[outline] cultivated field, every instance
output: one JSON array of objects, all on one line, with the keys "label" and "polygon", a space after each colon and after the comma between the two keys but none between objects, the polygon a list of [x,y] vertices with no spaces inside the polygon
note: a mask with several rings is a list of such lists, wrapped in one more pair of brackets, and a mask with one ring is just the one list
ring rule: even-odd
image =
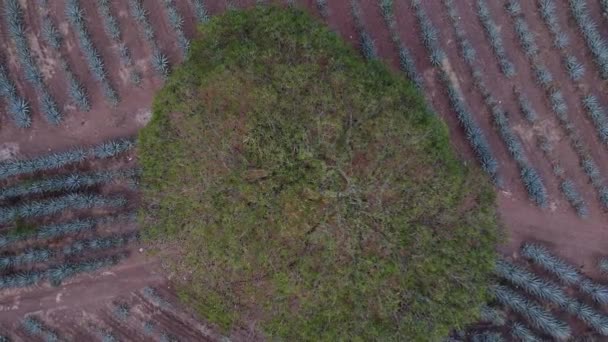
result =
[{"label": "cultivated field", "polygon": [[[137,207],[137,157],[131,140],[149,119],[152,98],[170,72],[184,57],[198,24],[229,8],[253,6],[256,1],[174,0],[58,0],[1,0],[0,8],[0,161],[0,265],[0,333],[14,340],[53,339],[53,332],[58,338],[79,340],[86,335],[112,342],[111,335],[118,340],[146,340],[147,332],[157,340],[200,340],[220,338],[209,328],[199,324],[171,293],[169,282],[160,272],[161,260],[145,254],[148,247],[140,244],[132,213]],[[306,8],[360,51],[365,58],[383,60],[417,84],[435,112],[447,122],[454,147],[467,162],[480,164],[497,186],[499,209],[508,237],[500,249],[506,259],[496,266],[501,284],[494,287],[497,307],[508,308],[503,313],[489,307],[475,333],[494,338],[531,334],[558,339],[587,334],[608,335],[608,287],[604,287],[599,260],[608,253],[608,86],[608,2],[604,0],[306,0],[279,2]],[[235,339],[249,339],[243,332],[234,332]]]}]

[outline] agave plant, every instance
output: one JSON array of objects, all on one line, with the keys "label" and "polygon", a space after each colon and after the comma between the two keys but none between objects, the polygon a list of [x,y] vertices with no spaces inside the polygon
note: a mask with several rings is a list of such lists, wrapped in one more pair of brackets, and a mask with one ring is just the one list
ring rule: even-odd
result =
[{"label": "agave plant", "polygon": [[505,341],[501,334],[499,332],[491,331],[484,331],[480,332],[477,332],[472,335],[471,341],[474,342],[501,342]]},{"label": "agave plant", "polygon": [[495,297],[499,302],[525,318],[531,325],[558,340],[567,340],[571,335],[571,331],[568,325],[555,317],[541,306],[534,302],[527,299],[523,296],[505,286],[497,285],[492,288]]},{"label": "agave plant", "polygon": [[8,69],[0,62],[0,97],[4,97],[8,107],[8,114],[9,112],[18,128],[26,128],[31,126],[30,107],[28,102],[17,93],[17,88],[9,76]]},{"label": "agave plant", "polygon": [[156,72],[164,78],[168,77],[169,69],[169,61],[166,55],[165,55],[159,50],[155,50],[152,55],[152,65]]},{"label": "agave plant", "polygon": [[570,55],[565,58],[565,63],[566,69],[570,77],[573,81],[577,81],[579,80],[584,76],[585,72],[585,68],[583,64],[579,62],[577,58],[574,56]]},{"label": "agave plant", "polygon": [[329,10],[327,5],[328,1],[326,0],[315,0],[317,9],[318,9],[321,15],[325,18],[327,18],[329,15]]},{"label": "agave plant", "polygon": [[498,164],[482,130],[481,130],[468,109],[461,95],[452,84],[447,74],[443,74],[442,78],[446,85],[451,106],[456,113],[461,126],[465,129],[466,136],[482,167],[485,171],[495,183],[500,183],[498,172]]},{"label": "agave plant", "polygon": [[66,0],[65,9],[68,21],[74,29],[81,49],[84,55],[90,70],[94,77],[101,85],[105,96],[108,102],[112,105],[116,105],[119,100],[117,93],[112,86],[109,81],[104,63],[100,54],[93,42],[90,36],[85,19],[85,14],[83,10],[80,6],[79,0]]},{"label": "agave plant", "polygon": [[600,74],[604,79],[608,78],[608,42],[598,30],[596,24],[590,14],[585,0],[569,0],[570,8],[572,15],[577,23],[580,31],[599,68]]},{"label": "agave plant", "polygon": [[176,33],[177,37],[178,44],[182,52],[183,59],[187,56],[189,49],[190,43],[189,39],[187,39],[183,30],[184,21],[183,17],[179,12],[173,0],[163,0],[167,14],[168,19],[171,26]]},{"label": "agave plant", "polygon": [[574,207],[578,215],[583,218],[587,217],[589,213],[588,208],[581,194],[579,193],[574,184],[572,180],[564,180],[561,184],[561,189],[569,203]]},{"label": "agave plant", "polygon": [[538,115],[535,109],[533,108],[531,103],[526,96],[518,92],[517,97],[518,101],[520,110],[527,121],[533,123],[537,120],[538,116]]},{"label": "agave plant", "polygon": [[522,256],[530,260],[558,278],[566,285],[571,285],[579,283],[583,278],[581,274],[571,265],[554,255],[547,249],[543,246],[535,243],[527,243],[522,246],[521,253]]},{"label": "agave plant", "polygon": [[524,268],[511,263],[503,259],[499,259],[496,263],[495,271],[498,276],[504,279],[522,289],[531,295],[545,301],[551,302],[562,307],[569,299],[567,295],[560,287],[553,283],[545,281],[535,275]]},{"label": "agave plant", "polygon": [[156,327],[156,324],[152,321],[146,321],[143,325],[143,330],[146,335],[151,335],[153,334]]},{"label": "agave plant", "polygon": [[516,73],[515,66],[510,60],[506,53],[500,32],[491,15],[489,8],[484,0],[476,0],[477,15],[483,27],[485,32],[503,73],[507,77],[513,77]]},{"label": "agave plant", "polygon": [[595,95],[587,95],[583,100],[583,105],[588,115],[593,121],[597,131],[599,137],[603,143],[608,144],[608,118],[605,110]]},{"label": "agave plant", "polygon": [[374,41],[369,33],[366,29],[364,24],[360,6],[359,4],[359,0],[351,0],[351,8],[354,19],[356,29],[359,35],[359,42],[363,56],[369,60],[377,59],[377,53]]},{"label": "agave plant", "polygon": [[608,258],[604,257],[603,257],[598,260],[598,267],[602,273],[607,274],[608,274]]},{"label": "agave plant", "polygon": [[538,337],[529,329],[523,324],[518,322],[514,322],[510,329],[510,332],[513,337],[523,342],[540,342],[543,340]]},{"label": "agave plant", "polygon": [[209,13],[205,4],[203,0],[193,0],[193,4],[195,9],[195,14],[198,22],[201,23],[205,23],[209,21],[210,17]]},{"label": "agave plant", "polygon": [[162,298],[154,288],[147,286],[142,290],[142,294],[146,297],[154,303],[159,306],[163,308],[166,308],[171,306],[171,305],[166,299]]},{"label": "agave plant", "polygon": [[504,312],[496,308],[485,305],[481,309],[480,314],[480,318],[482,322],[486,322],[491,323],[496,326],[501,326],[505,325],[506,321],[506,316]]},{"label": "agave plant", "polygon": [[113,315],[118,319],[121,321],[125,321],[129,318],[130,314],[130,309],[128,305],[124,303],[122,303],[115,306],[113,311]]},{"label": "agave plant", "polygon": [[411,4],[419,26],[422,41],[429,54],[431,63],[435,66],[439,66],[447,56],[441,46],[439,39],[438,31],[421,5],[421,0],[412,0]]},{"label": "agave plant", "polygon": [[44,115],[48,122],[54,125],[59,124],[62,118],[62,114],[59,109],[58,106],[43,81],[43,76],[36,63],[30,49],[28,40],[25,32],[26,28],[26,23],[23,16],[23,10],[18,0],[7,0],[4,4],[4,15],[8,28],[8,33],[15,45],[19,62],[25,73],[25,78],[35,89],[40,100],[40,107]]},{"label": "agave plant", "polygon": [[392,0],[379,0],[380,6],[382,10],[383,17],[390,33],[391,39],[393,43],[396,47],[399,53],[399,62],[402,70],[413,84],[419,89],[423,87],[422,79],[416,67],[414,59],[409,49],[403,44],[398,31],[394,13]]},{"label": "agave plant", "polygon": [[126,199],[122,197],[110,197],[87,194],[74,193],[60,197],[49,199],[28,202],[10,207],[0,207],[0,223],[6,223],[20,219],[27,219],[44,216],[52,215],[67,209],[89,209],[95,207],[124,207],[127,203]]}]

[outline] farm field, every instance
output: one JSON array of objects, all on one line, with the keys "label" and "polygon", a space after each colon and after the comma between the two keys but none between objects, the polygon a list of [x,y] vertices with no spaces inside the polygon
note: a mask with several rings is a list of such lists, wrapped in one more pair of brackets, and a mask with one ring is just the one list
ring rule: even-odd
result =
[{"label": "farm field", "polygon": [[[155,248],[140,242],[133,214],[139,204],[137,155],[132,140],[150,118],[152,100],[172,69],[182,61],[199,24],[230,8],[246,8],[266,1],[164,0],[87,1],[1,0],[0,5],[0,276],[0,335],[15,340],[52,340],[52,332],[60,339],[79,340],[87,336],[106,341],[119,340],[218,340],[222,336],[179,303],[164,272],[162,258],[148,253]],[[504,258],[497,266],[498,285],[494,286],[495,304],[482,313],[483,321],[471,329],[472,338],[514,339],[527,334],[561,341],[573,336],[608,336],[608,280],[602,260],[608,253],[608,6],[604,0],[427,0],[294,0],[271,2],[305,8],[360,51],[364,58],[381,60],[419,86],[432,110],[448,124],[452,145],[466,163],[480,165],[497,187],[497,204],[507,238],[498,248]],[[233,340],[252,340],[251,331],[233,331]]]}]

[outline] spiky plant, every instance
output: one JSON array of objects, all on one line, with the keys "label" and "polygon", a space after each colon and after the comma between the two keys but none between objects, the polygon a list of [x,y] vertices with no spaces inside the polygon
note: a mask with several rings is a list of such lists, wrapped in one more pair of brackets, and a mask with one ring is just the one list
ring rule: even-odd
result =
[{"label": "spiky plant", "polygon": [[41,271],[25,271],[14,274],[4,275],[0,276],[0,288],[21,288],[33,285],[45,279],[45,273]]},{"label": "spiky plant", "polygon": [[116,305],[113,310],[113,315],[118,319],[121,321],[125,321],[129,318],[130,314],[130,309],[128,305],[124,303],[123,303]]},{"label": "spiky plant", "polygon": [[518,92],[517,97],[518,101],[520,110],[522,113],[525,119],[530,122],[533,123],[537,120],[538,116],[538,115],[535,109],[533,108],[531,103],[526,96]]},{"label": "spiky plant", "polygon": [[151,59],[152,63],[152,65],[155,71],[164,78],[168,77],[169,69],[169,61],[166,55],[165,55],[159,50],[155,50],[152,55]]},{"label": "spiky plant", "polygon": [[558,18],[556,14],[556,6],[554,0],[538,0],[539,9],[544,22],[549,29],[552,34],[553,38],[553,43],[556,48],[563,50],[569,46],[569,37],[566,33],[562,31]]},{"label": "spiky plant", "polygon": [[553,76],[549,70],[542,64],[539,63],[534,65],[534,70],[536,78],[538,83],[546,89],[550,86],[553,81]]},{"label": "spiky plant", "polygon": [[526,22],[522,17],[516,17],[514,20],[514,27],[520,43],[524,51],[528,57],[533,57],[538,55],[539,49],[537,45],[534,37],[534,33],[531,31]]},{"label": "spiky plant", "polygon": [[440,66],[443,61],[446,57],[446,55],[440,44],[438,31],[428,16],[421,4],[421,0],[412,0],[411,5],[414,11],[420,30],[421,39],[429,54],[431,63],[435,66]]},{"label": "spiky plant", "polygon": [[315,0],[316,6],[321,15],[325,18],[327,18],[329,15],[328,1],[326,0]]},{"label": "spiky plant", "polygon": [[599,69],[601,77],[604,79],[608,79],[608,42],[599,31],[597,25],[590,14],[585,0],[569,0],[571,13],[578,25],[580,32],[585,40],[587,46],[591,52]]},{"label": "spiky plant", "polygon": [[608,286],[600,284],[594,282],[589,279],[583,279],[578,283],[578,287],[581,292],[587,295],[593,299],[597,303],[601,305],[608,304]]},{"label": "spiky plant", "polygon": [[121,254],[113,256],[91,259],[77,263],[59,264],[48,268],[44,274],[45,277],[48,278],[52,285],[56,286],[60,285],[62,281],[82,273],[87,273],[92,272],[115,265],[126,256]]},{"label": "spiky plant", "polygon": [[485,171],[495,183],[500,183],[498,172],[498,164],[483,132],[474,119],[467,107],[462,96],[452,84],[448,74],[442,73],[442,79],[446,85],[448,95],[452,108],[456,113],[460,124],[465,131],[466,136],[482,167]]},{"label": "spiky plant", "polygon": [[355,26],[359,36],[359,44],[363,55],[366,59],[370,60],[377,59],[377,53],[374,41],[365,26],[359,3],[359,0],[351,0],[351,9],[355,24]]},{"label": "spiky plant", "polygon": [[53,255],[51,250],[44,248],[39,248],[35,249],[29,248],[22,252],[17,254],[0,257],[0,270],[2,269],[40,262],[45,262],[49,260]]},{"label": "spiky plant", "polygon": [[88,94],[86,90],[82,84],[78,81],[73,73],[69,69],[65,69],[66,77],[68,81],[68,93],[73,102],[77,105],[79,109],[86,112],[90,111],[91,108]]},{"label": "spiky plant", "polygon": [[480,309],[480,318],[482,322],[487,322],[492,324],[496,326],[501,326],[505,325],[506,321],[506,316],[504,312],[496,308],[485,305]]},{"label": "spiky plant", "polygon": [[143,330],[146,335],[148,335],[148,336],[153,334],[156,327],[156,324],[152,321],[145,321],[143,325]]},{"label": "spiky plant", "polygon": [[568,298],[567,294],[557,285],[551,282],[545,281],[529,271],[520,266],[515,265],[503,259],[499,259],[496,263],[495,271],[497,275],[530,294],[544,301],[548,301],[557,305],[562,306],[567,302]]},{"label": "spiky plant", "polygon": [[36,336],[41,334],[44,332],[45,328],[42,322],[38,319],[32,316],[28,316],[30,317],[26,317],[22,322],[22,325],[24,329],[28,334],[32,336]]},{"label": "spiky plant", "polygon": [[169,62],[167,57],[160,49],[156,40],[154,29],[149,20],[147,11],[143,6],[141,0],[128,0],[129,8],[129,12],[138,25],[138,26],[153,52],[150,59],[150,62],[153,68],[162,78],[166,78],[169,72]]},{"label": "spiky plant", "polygon": [[179,12],[173,0],[163,0],[163,2],[169,22],[174,31],[176,32],[177,36],[178,45],[182,53],[182,57],[186,59],[189,49],[190,45],[190,41],[187,39],[183,30],[184,21],[183,17]]},{"label": "spiky plant", "polygon": [[85,18],[85,12],[80,6],[79,0],[66,0],[65,7],[66,17],[73,28],[76,34],[80,48],[84,55],[90,70],[94,77],[101,85],[107,101],[112,105],[117,105],[119,98],[108,78],[106,68],[100,53],[94,44],[90,36]]},{"label": "spiky plant", "polygon": [[549,95],[549,97],[553,112],[557,114],[559,116],[563,117],[567,114],[568,108],[567,104],[561,91],[559,90],[553,90]]},{"label": "spiky plant", "polygon": [[489,8],[484,0],[477,0],[476,3],[477,15],[482,25],[495,55],[499,62],[501,70],[506,77],[513,77],[516,73],[515,65],[512,63],[507,55],[500,32],[491,15]]},{"label": "spiky plant", "polygon": [[52,20],[48,17],[43,18],[42,27],[41,32],[42,30],[42,37],[46,43],[50,45],[54,50],[58,50],[60,48],[62,41],[61,33],[57,30]]},{"label": "spiky plant", "polygon": [[583,64],[579,62],[577,58],[572,55],[570,55],[565,58],[565,63],[566,69],[570,77],[573,81],[577,81],[579,80],[584,76],[585,72],[585,68]]},{"label": "spiky plant", "polygon": [[608,259],[607,257],[603,257],[598,260],[598,267],[602,273],[607,274],[608,274]]},{"label": "spiky plant", "polygon": [[596,128],[596,130],[600,139],[604,144],[608,144],[608,117],[605,110],[595,95],[587,95],[583,100],[583,105],[588,115],[592,120]]},{"label": "spiky plant", "polygon": [[509,331],[512,336],[516,339],[523,342],[540,342],[543,340],[538,337],[529,329],[523,324],[519,322],[514,322]]},{"label": "spiky plant", "polygon": [[201,23],[205,23],[209,21],[210,17],[209,13],[205,4],[203,0],[193,0],[193,4],[195,9],[195,14],[198,22]]},{"label": "spiky plant", "polygon": [[160,340],[162,342],[179,342],[179,340],[175,336],[170,333],[165,331],[161,333]]},{"label": "spiky plant", "polygon": [[472,335],[471,341],[474,342],[501,342],[505,341],[501,334],[501,333],[493,331],[483,331],[481,332],[477,332]]},{"label": "spiky plant", "polygon": [[18,60],[25,73],[25,78],[35,89],[40,101],[40,107],[45,117],[49,123],[56,125],[60,123],[62,115],[55,101],[44,83],[42,73],[38,67],[29,47],[29,42],[26,33],[26,24],[23,14],[23,10],[18,0],[7,0],[4,4],[4,17],[8,27],[8,33],[16,48]]},{"label": "spiky plant", "polygon": [[555,276],[566,285],[571,285],[579,283],[583,278],[581,274],[574,267],[558,257],[554,255],[546,248],[540,244],[532,243],[526,243],[522,246],[521,255],[544,269]]},{"label": "spiky plant", "polygon": [[63,255],[79,255],[91,251],[102,250],[106,250],[121,247],[139,239],[139,234],[125,234],[123,235],[114,235],[106,237],[99,237],[88,239],[78,240],[71,244],[63,247]]},{"label": "spiky plant", "polygon": [[589,213],[588,208],[585,202],[580,193],[576,188],[575,184],[570,180],[565,180],[561,183],[560,187],[565,196],[568,201],[576,211],[579,216],[583,218],[587,217]]},{"label": "spiky plant", "polygon": [[146,297],[154,303],[159,306],[165,308],[170,307],[171,305],[168,301],[159,295],[157,291],[153,288],[149,286],[146,286],[142,291],[145,297]]},{"label": "spiky plant", "polygon": [[588,326],[598,333],[604,336],[608,336],[608,316],[607,316],[588,305],[582,302],[575,300],[569,300],[563,307],[565,311],[572,315],[576,317]]},{"label": "spiky plant", "polygon": [[76,148],[65,152],[55,153],[45,155],[31,159],[11,160],[0,162],[0,180],[13,176],[60,168],[66,165],[82,162],[88,157],[95,158],[108,158],[116,156],[133,148],[135,143],[131,140],[122,138],[120,139],[112,140],[90,148],[86,150],[82,148]]},{"label": "spiky plant", "polygon": [[126,170],[106,171],[100,171],[85,173],[78,172],[70,174],[51,177],[46,179],[36,180],[24,183],[20,183],[0,189],[0,200],[9,198],[27,196],[35,194],[40,194],[50,192],[69,191],[73,191],[98,185],[111,182],[118,179],[129,178],[135,177],[138,173],[138,169],[124,169]]},{"label": "spiky plant", "polygon": [[558,340],[567,340],[571,335],[571,331],[568,325],[555,317],[541,306],[505,286],[497,285],[491,288],[495,298],[503,305],[509,308],[523,317],[533,326]]},{"label": "spiky plant", "polygon": [[17,93],[17,89],[9,75],[7,68],[0,62],[0,97],[4,97],[7,104],[8,111],[17,127],[22,128],[26,128],[31,126],[30,107],[28,102]]},{"label": "spiky plant", "polygon": [[23,203],[15,206],[7,207],[0,207],[0,223],[6,223],[20,219],[27,219],[45,216],[52,215],[67,209],[89,209],[95,207],[124,207],[127,203],[126,199],[122,197],[110,197],[88,194],[73,193],[60,197]]}]

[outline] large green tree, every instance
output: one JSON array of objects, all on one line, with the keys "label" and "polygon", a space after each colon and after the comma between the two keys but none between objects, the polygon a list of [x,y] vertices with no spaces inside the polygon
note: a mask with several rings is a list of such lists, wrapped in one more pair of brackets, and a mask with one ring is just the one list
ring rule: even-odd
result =
[{"label": "large green tree", "polygon": [[452,328],[474,321],[485,296],[497,239],[493,192],[485,177],[475,168],[467,168],[453,155],[445,125],[426,109],[424,101],[411,84],[377,62],[365,62],[339,38],[302,11],[273,8],[258,8],[242,12],[231,11],[200,27],[200,38],[193,42],[188,60],[175,71],[155,99],[152,122],[140,133],[139,147],[144,189],[142,223],[151,238],[176,241],[175,265],[181,297],[208,319],[227,329],[254,319],[269,338],[291,340],[385,340],[420,341],[438,340]]}]

